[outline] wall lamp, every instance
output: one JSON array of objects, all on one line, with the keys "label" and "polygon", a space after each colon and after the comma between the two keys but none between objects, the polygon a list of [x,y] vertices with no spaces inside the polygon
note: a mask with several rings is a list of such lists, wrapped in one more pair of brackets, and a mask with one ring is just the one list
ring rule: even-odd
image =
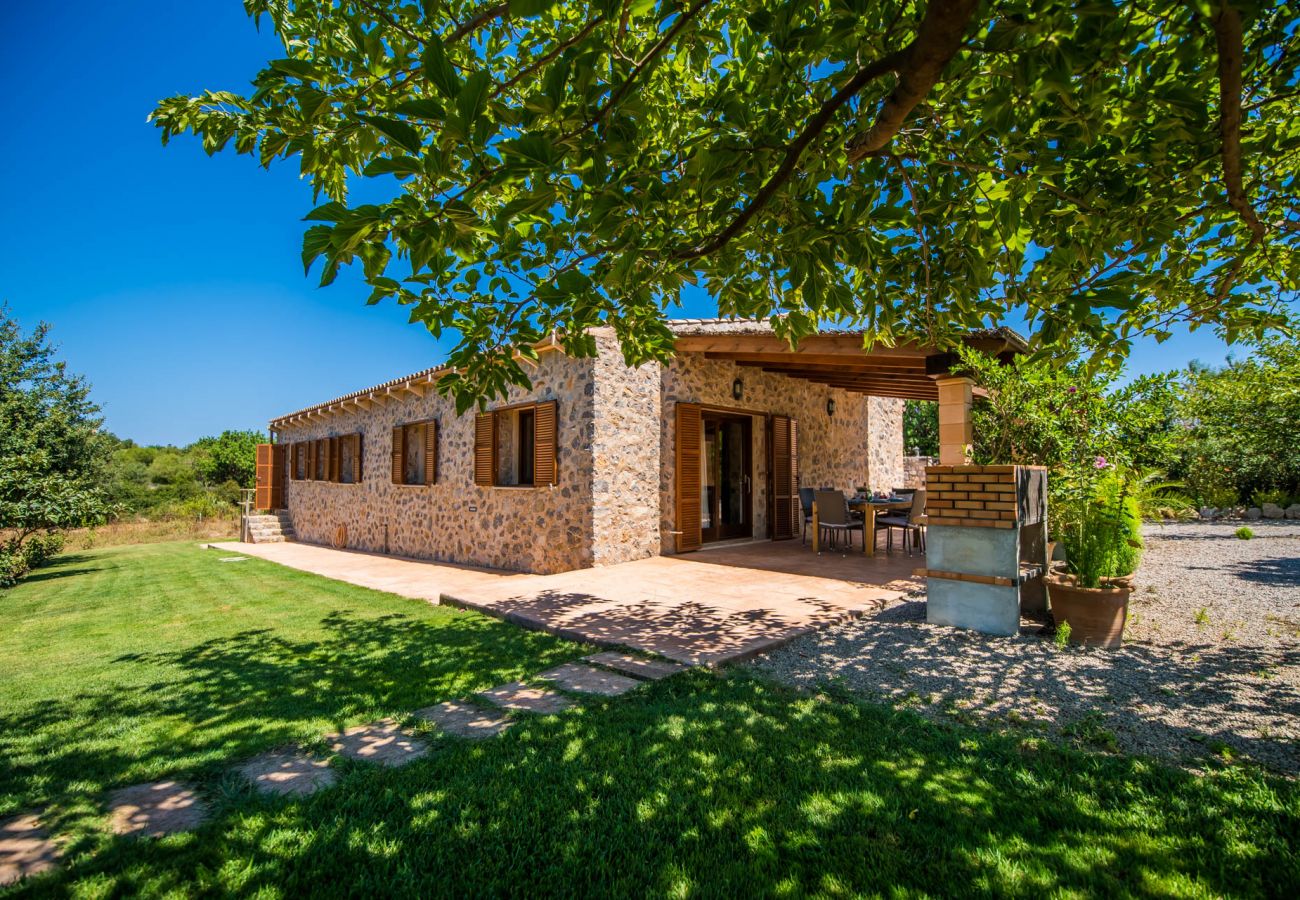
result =
[{"label": "wall lamp", "polygon": [[743,393],[744,387],[743,380],[739,377],[734,379],[732,387],[732,395],[734,400],[739,401],[743,398]]},{"label": "wall lamp", "polygon": [[836,403],[834,398],[828,398],[826,405],[826,412],[829,417],[833,417],[836,409]]}]

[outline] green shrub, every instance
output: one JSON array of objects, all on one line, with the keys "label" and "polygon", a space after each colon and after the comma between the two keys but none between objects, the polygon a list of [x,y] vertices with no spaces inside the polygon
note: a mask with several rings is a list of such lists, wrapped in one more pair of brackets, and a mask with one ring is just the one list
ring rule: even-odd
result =
[{"label": "green shrub", "polygon": [[0,544],[0,588],[11,587],[32,569],[41,565],[60,552],[64,545],[64,536],[59,533],[52,532],[32,535],[25,538],[14,537]]},{"label": "green shrub", "polygon": [[1084,479],[1079,487],[1068,494],[1061,537],[1070,570],[1077,577],[1080,587],[1098,588],[1103,580],[1127,576],[1137,569],[1141,551],[1141,522],[1137,499],[1131,492],[1125,479],[1100,457],[1096,465],[1105,472],[1094,480]]},{"label": "green shrub", "polygon": [[1235,530],[1235,536],[1242,540],[1251,540],[1254,536],[1254,532],[1249,527],[1243,526]]},{"label": "green shrub", "polygon": [[1291,505],[1294,499],[1286,490],[1261,490],[1254,493],[1251,499],[1252,505],[1258,507],[1262,507],[1266,504],[1274,504],[1279,506],[1285,508]]}]

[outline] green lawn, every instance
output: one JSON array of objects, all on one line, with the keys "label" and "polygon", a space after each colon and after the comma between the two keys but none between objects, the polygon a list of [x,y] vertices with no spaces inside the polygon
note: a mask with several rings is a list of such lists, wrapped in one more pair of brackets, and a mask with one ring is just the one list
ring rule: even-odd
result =
[{"label": "green lawn", "polygon": [[[79,837],[66,868],[27,887],[35,893],[144,894],[612,895],[1111,894],[1300,895],[1300,788],[1246,769],[1230,768],[1201,777],[1144,760],[1100,755],[927,721],[910,713],[838,698],[804,696],[740,673],[694,672],[556,717],[531,720],[483,744],[437,739],[434,753],[397,771],[343,764],[340,785],[306,800],[262,800],[224,772],[229,764],[260,748],[455,696],[577,656],[581,648],[478,617],[336,584],[258,562],[228,563],[187,544],[122,548],[70,557],[0,600],[0,815],[51,801],[60,827]],[[110,786],[177,773],[197,777],[216,805],[215,821],[194,834],[138,843],[103,836],[95,803]]]}]

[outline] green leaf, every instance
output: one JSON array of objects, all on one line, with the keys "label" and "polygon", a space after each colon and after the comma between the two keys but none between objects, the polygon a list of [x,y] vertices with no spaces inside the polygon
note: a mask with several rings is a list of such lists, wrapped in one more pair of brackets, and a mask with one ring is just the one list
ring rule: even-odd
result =
[{"label": "green leaf", "polygon": [[462,88],[461,81],[455,68],[448,58],[441,42],[437,36],[429,36],[422,59],[423,70],[426,77],[445,98],[455,100]]},{"label": "green leaf", "polygon": [[507,0],[510,18],[526,18],[539,15],[547,11],[555,4],[556,0]]},{"label": "green leaf", "polygon": [[470,130],[483,112],[486,107],[491,79],[488,72],[480,70],[476,72],[467,79],[456,99],[458,112],[466,130]]},{"label": "green leaf", "polygon": [[415,157],[402,155],[391,158],[383,157],[372,160],[363,171],[363,175],[367,177],[375,177],[388,174],[396,175],[400,178],[421,174],[423,170],[423,164],[421,160]]},{"label": "green leaf", "polygon": [[415,153],[420,153],[422,143],[419,133],[414,127],[400,120],[376,116],[358,115],[360,120],[370,125],[395,142],[403,148]]}]

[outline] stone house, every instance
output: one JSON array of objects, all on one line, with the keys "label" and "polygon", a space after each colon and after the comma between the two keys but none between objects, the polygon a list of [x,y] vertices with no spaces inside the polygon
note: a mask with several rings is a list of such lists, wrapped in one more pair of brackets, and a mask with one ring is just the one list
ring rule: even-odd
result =
[{"label": "stone house", "polygon": [[[529,391],[512,387],[507,399],[458,417],[452,400],[438,394],[434,384],[446,368],[436,367],[278,417],[269,424],[275,440],[259,470],[258,508],[286,510],[299,540],[404,556],[546,574],[692,550],[714,541],[798,538],[803,520],[798,501],[798,485],[883,489],[903,485],[902,411],[905,398],[938,399],[944,391],[969,405],[971,383],[950,373],[951,355],[915,346],[863,350],[860,333],[822,332],[792,350],[764,323],[724,320],[678,320],[676,354],[668,363],[626,367],[611,329],[595,329],[596,357],[572,359],[555,346],[541,346]],[[1023,347],[1009,331],[973,334],[968,342],[990,353],[1011,353]],[[947,422],[945,447],[969,442],[968,420]]]}]

